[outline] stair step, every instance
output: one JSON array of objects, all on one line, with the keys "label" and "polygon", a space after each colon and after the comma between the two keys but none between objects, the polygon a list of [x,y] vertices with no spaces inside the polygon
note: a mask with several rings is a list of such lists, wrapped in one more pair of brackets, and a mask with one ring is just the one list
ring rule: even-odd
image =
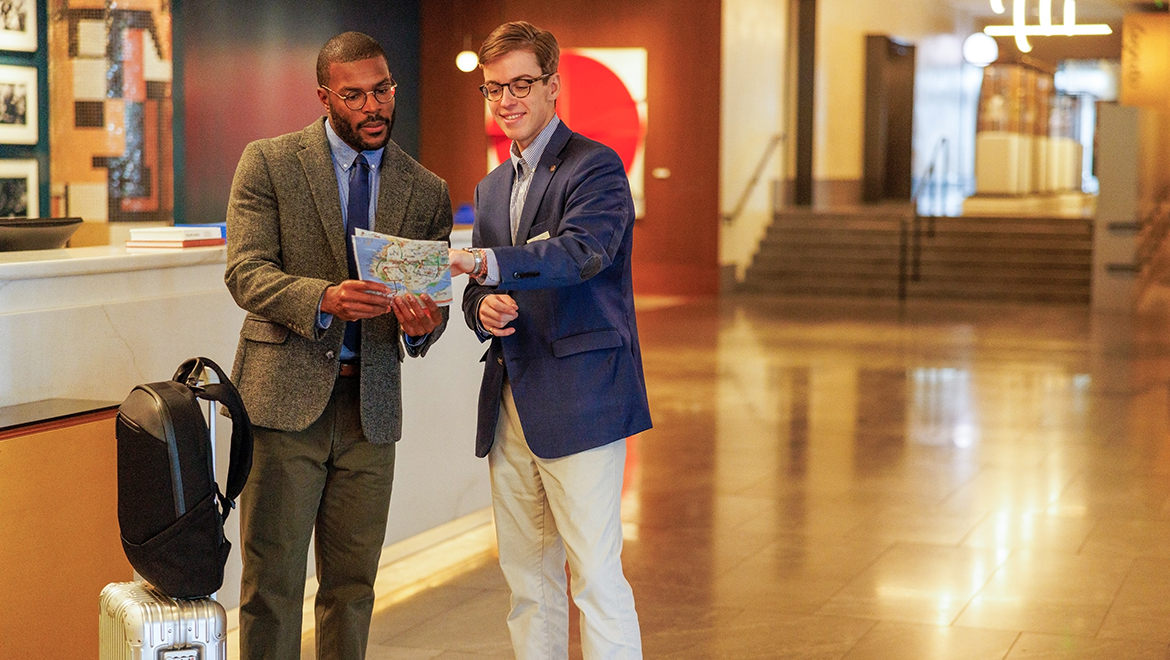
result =
[{"label": "stair step", "polygon": [[[918,252],[920,281],[906,283],[909,295],[928,298],[1031,301],[1088,302],[1092,271],[1092,221],[1061,218],[922,217]],[[885,209],[880,213],[822,213],[799,211],[776,214],[747,273],[743,289],[747,291],[825,295],[887,297],[897,294],[902,255],[903,226],[912,227],[908,216],[898,209]],[[924,232],[932,223],[934,232],[929,236]]]},{"label": "stair step", "polygon": [[[1066,265],[1092,265],[1091,250],[1021,250],[1017,251],[975,250],[956,248],[938,248],[934,246],[921,246],[920,261],[924,263],[986,264],[998,267],[1002,265],[1033,265],[1039,267]],[[816,245],[812,244],[782,245],[762,244],[755,260],[761,263],[768,263],[780,260],[898,260],[899,250],[874,251],[871,246],[845,245]]]},{"label": "stair step", "polygon": [[831,282],[769,281],[766,280],[743,284],[742,290],[748,292],[760,292],[794,294],[836,296],[855,296],[892,297],[897,295],[897,282],[882,283],[878,282],[847,282],[837,283]]},{"label": "stair step", "polygon": [[912,283],[908,288],[908,296],[916,297],[968,299],[991,300],[1060,300],[1072,302],[1089,302],[1089,294],[1088,288],[1067,288],[1034,286],[1026,289],[1004,289],[989,287],[953,287],[925,286],[921,283]]}]

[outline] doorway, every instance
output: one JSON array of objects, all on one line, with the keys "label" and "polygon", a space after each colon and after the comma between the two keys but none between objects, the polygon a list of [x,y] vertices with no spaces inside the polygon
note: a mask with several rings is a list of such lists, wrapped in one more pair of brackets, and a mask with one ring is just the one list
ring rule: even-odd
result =
[{"label": "doorway", "polygon": [[866,35],[866,77],[862,201],[868,203],[890,200],[910,201],[912,192],[913,117],[915,65],[915,47],[883,35]]}]

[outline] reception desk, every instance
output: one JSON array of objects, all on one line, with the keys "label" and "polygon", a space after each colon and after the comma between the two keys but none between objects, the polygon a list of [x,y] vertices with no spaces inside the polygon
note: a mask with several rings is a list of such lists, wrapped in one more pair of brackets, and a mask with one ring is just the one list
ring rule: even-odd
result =
[{"label": "reception desk", "polygon": [[0,408],[0,636],[0,660],[21,660],[25,658],[98,657],[98,592],[109,582],[130,580],[134,574],[122,551],[117,528],[116,451],[114,424],[117,403],[56,399]]},{"label": "reception desk", "polygon": [[[201,354],[230,369],[244,312],[236,306],[224,284],[225,248],[204,248],[170,251],[130,252],[120,247],[107,246],[32,252],[0,252],[0,408],[49,399],[79,399],[120,402],[136,384],[168,379],[183,360]],[[394,543],[489,506],[490,498],[487,465],[473,455],[476,402],[482,367],[479,361],[484,349],[463,322],[457,303],[445,334],[424,359],[407,359],[403,367],[403,440],[398,444],[395,481],[386,544]],[[238,603],[239,574],[238,517],[232,515],[227,524],[234,547],[220,600],[229,610]],[[226,475],[231,421],[221,418],[217,434],[218,474]],[[455,231],[452,241],[457,246],[469,243],[470,230]],[[39,460],[54,464],[56,454],[46,445]],[[455,301],[460,300],[465,277],[455,280]],[[18,468],[3,478],[22,479]]]}]

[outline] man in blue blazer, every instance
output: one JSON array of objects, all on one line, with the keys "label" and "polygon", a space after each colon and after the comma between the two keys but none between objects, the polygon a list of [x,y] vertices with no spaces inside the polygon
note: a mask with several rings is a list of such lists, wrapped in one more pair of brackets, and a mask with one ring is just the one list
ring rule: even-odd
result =
[{"label": "man in blue blazer", "polygon": [[479,404],[476,452],[489,458],[501,566],[512,591],[512,610],[507,620],[518,660],[568,658],[567,556],[572,576],[572,596],[580,611],[584,657],[641,659],[640,633],[631,589],[622,572],[620,504],[627,437],[651,427],[632,294],[631,260],[634,206],[622,162],[612,149],[572,132],[556,115],[559,49],[553,34],[523,22],[503,24],[490,35],[478,52],[486,83],[481,88],[496,122],[512,141],[511,158],[490,173],[476,188],[476,218],[471,251],[452,251],[452,270],[472,275],[462,302],[467,323],[488,346]]}]

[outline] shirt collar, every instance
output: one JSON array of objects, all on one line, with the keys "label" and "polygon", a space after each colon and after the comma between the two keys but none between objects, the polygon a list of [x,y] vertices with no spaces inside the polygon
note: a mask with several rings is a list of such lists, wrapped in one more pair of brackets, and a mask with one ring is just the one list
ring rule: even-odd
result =
[{"label": "shirt collar", "polygon": [[557,127],[561,123],[558,116],[555,114],[545,127],[529,145],[525,150],[519,152],[517,143],[513,141],[510,150],[510,158],[514,171],[518,171],[518,163],[521,157],[530,170],[535,168],[539,163],[544,151]]},{"label": "shirt collar", "polygon": [[[348,173],[359,153],[338,136],[331,124],[331,120],[325,119],[325,128],[332,155],[335,161],[341,168],[343,172]],[[371,170],[378,171],[385,149],[384,147],[370,151],[363,151]]]}]

